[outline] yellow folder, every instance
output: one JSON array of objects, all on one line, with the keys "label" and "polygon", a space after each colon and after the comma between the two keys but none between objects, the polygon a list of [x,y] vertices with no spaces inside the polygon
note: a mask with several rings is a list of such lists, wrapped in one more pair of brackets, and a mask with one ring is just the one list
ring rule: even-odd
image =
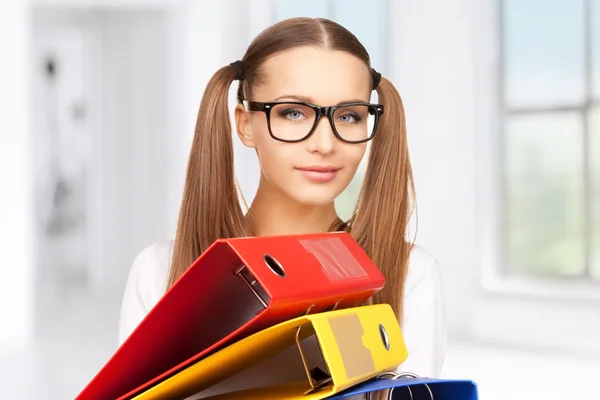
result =
[{"label": "yellow folder", "polygon": [[[179,399],[196,394],[254,365],[295,345],[306,375],[306,379],[275,386],[250,389],[208,398],[215,399],[302,399],[310,400],[323,399],[400,365],[408,356],[400,327],[391,307],[386,304],[379,304],[306,315],[278,324],[239,341],[201,360],[182,371],[168,378],[133,399],[140,400]],[[317,360],[309,356],[303,347],[303,341],[316,338],[320,352]]]}]

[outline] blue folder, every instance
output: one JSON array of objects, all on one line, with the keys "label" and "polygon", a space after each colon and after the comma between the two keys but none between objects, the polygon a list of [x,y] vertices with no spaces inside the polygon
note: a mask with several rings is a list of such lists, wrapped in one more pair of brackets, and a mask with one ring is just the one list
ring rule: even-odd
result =
[{"label": "blue folder", "polygon": [[353,396],[369,393],[374,393],[383,390],[394,388],[392,395],[392,400],[431,400],[431,396],[435,400],[478,400],[478,395],[477,386],[473,381],[467,380],[434,379],[426,378],[402,378],[398,379],[376,378],[354,386],[334,396],[328,398],[328,400],[344,399]]}]

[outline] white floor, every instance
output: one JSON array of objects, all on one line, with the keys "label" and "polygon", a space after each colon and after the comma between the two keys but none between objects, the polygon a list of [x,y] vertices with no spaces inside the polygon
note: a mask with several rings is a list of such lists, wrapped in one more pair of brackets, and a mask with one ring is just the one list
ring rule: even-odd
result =
[{"label": "white floor", "polygon": [[479,345],[463,344],[451,345],[446,360],[444,372],[445,377],[452,378],[457,377],[461,378],[466,377],[475,381],[479,389],[480,400],[551,400],[600,399],[600,359],[588,360],[565,356],[531,353],[526,351]]},{"label": "white floor", "polygon": [[[120,303],[120,290],[95,296],[86,295],[75,290],[62,290],[47,293],[39,299],[39,320],[35,345],[24,351],[13,350],[0,354],[0,375],[2,387],[9,389],[1,398],[25,400],[34,399],[56,400],[73,399],[115,350],[117,322]],[[450,343],[444,373],[446,377],[472,379],[477,382],[481,400],[533,400],[600,399],[600,390],[596,384],[600,377],[600,360],[587,360],[556,355],[531,353],[522,351],[465,343]]]}]

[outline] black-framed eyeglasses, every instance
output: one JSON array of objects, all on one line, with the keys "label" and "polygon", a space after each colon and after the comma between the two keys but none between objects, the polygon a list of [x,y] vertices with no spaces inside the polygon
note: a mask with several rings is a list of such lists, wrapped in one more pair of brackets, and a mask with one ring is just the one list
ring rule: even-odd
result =
[{"label": "black-framed eyeglasses", "polygon": [[271,137],[277,140],[290,143],[303,141],[313,134],[322,116],[328,117],[334,135],[343,142],[355,144],[367,142],[373,138],[376,132],[380,116],[384,113],[384,105],[359,102],[348,103],[331,106],[318,106],[310,103],[288,101],[278,102],[257,102],[242,100],[243,105],[247,111],[260,111],[266,114],[268,128]]}]

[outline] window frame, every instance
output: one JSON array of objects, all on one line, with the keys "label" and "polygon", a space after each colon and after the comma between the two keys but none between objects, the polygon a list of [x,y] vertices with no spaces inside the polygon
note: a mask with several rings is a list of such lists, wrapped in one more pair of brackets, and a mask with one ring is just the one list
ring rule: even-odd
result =
[{"label": "window frame", "polygon": [[[570,278],[550,275],[546,276],[530,277],[521,276],[517,278],[518,272],[514,272],[508,262],[507,245],[508,239],[507,210],[500,201],[497,210],[500,216],[499,224],[501,232],[497,239],[500,249],[497,254],[501,262],[498,273],[504,275],[507,280],[538,283],[545,280],[548,284],[557,285],[566,280],[599,283],[592,275],[592,243],[593,239],[592,222],[592,186],[591,165],[589,147],[591,141],[590,122],[591,115],[594,109],[600,106],[600,101],[593,98],[592,18],[591,11],[591,0],[582,0],[583,4],[584,22],[583,30],[584,36],[584,79],[585,85],[583,101],[579,104],[558,104],[551,106],[512,107],[508,105],[504,93],[506,81],[505,75],[504,32],[504,5],[507,0],[497,0],[497,25],[494,30],[496,34],[495,44],[497,55],[496,66],[497,85],[496,92],[496,105],[498,116],[498,130],[496,134],[497,156],[496,162],[500,170],[496,177],[499,187],[497,195],[501,200],[506,195],[508,184],[508,177],[503,173],[506,145],[506,122],[510,117],[528,115],[555,114],[569,112],[579,115],[582,121],[583,147],[582,167],[583,172],[584,230],[584,270],[582,275]],[[579,282],[573,282],[574,286],[588,286]]]},{"label": "window frame", "polygon": [[467,334],[470,339],[480,342],[572,354],[600,354],[600,319],[597,314],[600,307],[600,282],[554,278],[540,279],[521,276],[509,276],[505,275],[505,260],[501,237],[503,186],[498,184],[501,178],[503,153],[498,152],[504,130],[502,125],[500,67],[499,14],[502,0],[483,0],[473,3],[473,31],[478,33],[474,39],[475,121],[478,174],[477,179],[477,209],[479,240],[479,262],[475,287],[476,298],[470,303]]}]

